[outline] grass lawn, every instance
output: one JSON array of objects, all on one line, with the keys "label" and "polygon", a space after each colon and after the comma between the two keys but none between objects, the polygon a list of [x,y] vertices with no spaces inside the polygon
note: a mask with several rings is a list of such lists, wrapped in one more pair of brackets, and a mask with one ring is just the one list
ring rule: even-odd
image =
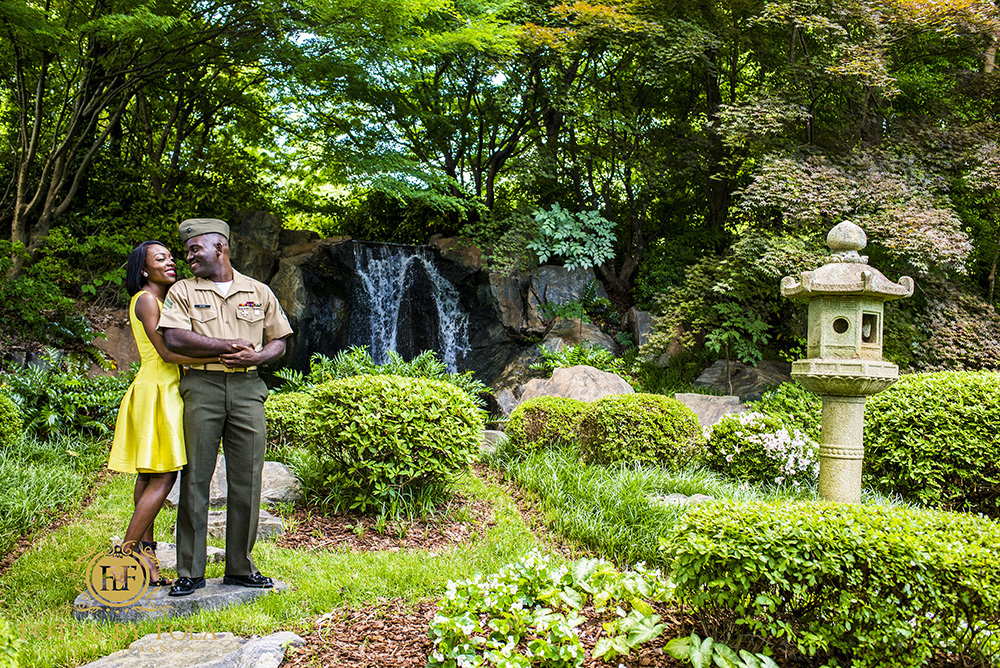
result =
[{"label": "grass lawn", "polygon": [[[440,595],[449,579],[461,579],[478,572],[493,572],[537,544],[506,491],[471,474],[462,475],[457,490],[467,498],[487,500],[493,506],[495,522],[482,537],[474,537],[467,543],[437,552],[418,550],[353,553],[345,550],[313,552],[280,548],[266,541],[258,542],[253,555],[262,572],[290,584],[290,591],[271,595],[251,605],[200,613],[192,617],[136,624],[77,622],[72,617],[72,601],[83,588],[84,559],[103,546],[111,535],[120,535],[131,512],[133,476],[117,475],[97,491],[94,502],[74,521],[39,540],[0,580],[0,616],[6,618],[25,643],[20,665],[38,668],[77,666],[126,647],[137,638],[156,631],[229,632],[244,636],[290,630],[304,634],[312,628],[312,619],[335,608],[357,605],[383,598],[400,598],[415,602]],[[170,541],[176,512],[165,507],[157,521],[156,540]],[[222,577],[224,565],[209,564],[207,577]],[[212,544],[223,547],[221,540],[211,539]]]}]

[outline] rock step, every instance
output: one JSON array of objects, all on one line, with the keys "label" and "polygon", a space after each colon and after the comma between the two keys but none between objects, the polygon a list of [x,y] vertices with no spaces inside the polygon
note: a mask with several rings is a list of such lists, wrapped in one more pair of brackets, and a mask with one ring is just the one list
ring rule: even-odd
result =
[{"label": "rock step", "polygon": [[296,634],[289,632],[279,632],[263,637],[240,638],[231,633],[190,633],[181,631],[165,632],[147,635],[133,642],[129,647],[80,668],[276,668],[284,661],[285,647],[302,645],[306,642]]},{"label": "rock step", "polygon": [[[156,555],[160,568],[172,570],[176,570],[176,544],[161,542],[157,544]],[[225,550],[212,546],[207,546],[207,563],[213,563],[222,562],[225,557]]]},{"label": "rock step", "polygon": [[205,587],[188,596],[172,597],[168,595],[170,587],[152,587],[142,600],[128,606],[118,607],[108,606],[95,599],[87,592],[80,593],[74,601],[73,617],[79,621],[137,622],[188,616],[204,610],[214,610],[237,604],[244,604],[275,592],[287,589],[287,584],[275,580],[273,589],[258,589],[222,584],[222,578],[208,578]]}]

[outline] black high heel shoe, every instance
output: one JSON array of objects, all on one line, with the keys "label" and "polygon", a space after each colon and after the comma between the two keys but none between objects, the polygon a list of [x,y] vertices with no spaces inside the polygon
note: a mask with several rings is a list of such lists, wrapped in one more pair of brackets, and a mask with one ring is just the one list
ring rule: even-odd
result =
[{"label": "black high heel shoe", "polygon": [[[157,541],[139,541],[141,546],[140,550],[142,555],[149,559],[158,563],[155,553],[157,545]],[[172,585],[172,581],[165,579],[162,576],[156,580],[150,580],[149,585],[151,587],[163,587]]]}]

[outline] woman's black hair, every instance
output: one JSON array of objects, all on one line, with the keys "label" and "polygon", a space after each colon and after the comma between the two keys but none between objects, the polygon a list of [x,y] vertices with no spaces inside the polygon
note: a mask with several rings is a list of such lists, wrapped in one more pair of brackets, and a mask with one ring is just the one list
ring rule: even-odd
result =
[{"label": "woman's black hair", "polygon": [[148,240],[141,243],[133,249],[128,257],[126,264],[126,288],[130,296],[134,296],[146,284],[147,280],[143,273],[145,271],[147,250],[150,245],[159,245],[167,248],[166,244],[157,240]]}]

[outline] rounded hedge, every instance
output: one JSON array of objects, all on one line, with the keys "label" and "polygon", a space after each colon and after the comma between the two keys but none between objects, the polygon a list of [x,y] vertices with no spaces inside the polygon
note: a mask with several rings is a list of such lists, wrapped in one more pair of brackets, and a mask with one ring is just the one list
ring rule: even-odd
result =
[{"label": "rounded hedge", "polygon": [[609,395],[589,404],[581,417],[578,442],[582,457],[586,462],[604,465],[625,462],[658,465],[671,470],[677,470],[704,457],[706,439],[696,414],[689,408],[675,399],[661,395],[638,393],[632,394]]},{"label": "rounded hedge", "polygon": [[20,411],[14,402],[4,394],[0,392],[0,444],[5,445],[15,443],[21,439],[23,432],[23,423]]},{"label": "rounded hedge", "polygon": [[314,386],[305,395],[308,399],[301,404],[304,424],[294,428],[301,443],[316,459],[324,475],[326,487],[337,505],[363,511],[369,507],[398,508],[440,486],[453,474],[467,467],[480,446],[484,428],[485,414],[469,394],[444,381],[386,375],[349,377]]},{"label": "rounded hedge", "polygon": [[984,371],[972,372],[939,372],[904,376],[887,390],[869,398],[866,407],[865,452],[865,473],[868,483],[884,491],[897,493],[909,501],[940,508],[981,512],[994,517],[1000,516],[1000,373]]},{"label": "rounded hedge", "polygon": [[307,392],[287,392],[271,394],[265,402],[265,412],[267,423],[267,433],[269,446],[277,447],[293,446],[301,441],[308,421],[306,417],[305,408],[310,400]]},{"label": "rounded hedge", "polygon": [[724,415],[711,429],[706,460],[710,468],[730,477],[750,482],[792,486],[797,488],[812,485],[818,477],[819,463],[818,455],[819,445],[800,430],[787,428],[779,417],[757,412]]},{"label": "rounded hedge", "polygon": [[518,405],[511,413],[505,432],[514,448],[523,451],[561,445],[575,440],[580,419],[587,406],[586,402],[570,398],[550,396],[542,396],[529,399]]},{"label": "rounded hedge", "polygon": [[785,638],[807,656],[818,653],[825,665],[864,668],[909,668],[923,665],[943,651],[979,660],[964,665],[986,666],[980,659],[995,655],[995,634],[1000,603],[1000,523],[976,515],[865,504],[778,501],[774,502],[705,502],[683,512],[663,541],[662,555],[672,572],[679,599],[689,606],[696,621],[715,637]]}]

